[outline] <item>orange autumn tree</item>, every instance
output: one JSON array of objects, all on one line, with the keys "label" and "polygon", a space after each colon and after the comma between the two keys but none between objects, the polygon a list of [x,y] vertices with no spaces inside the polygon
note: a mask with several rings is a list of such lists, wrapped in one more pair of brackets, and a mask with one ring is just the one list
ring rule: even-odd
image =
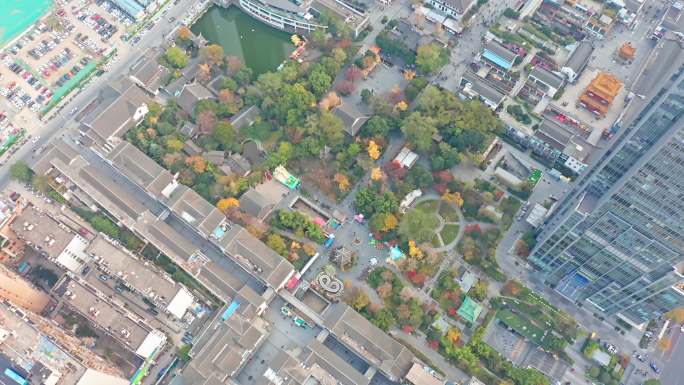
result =
[{"label": "orange autumn tree", "polygon": [[338,184],[338,187],[340,191],[345,191],[349,189],[350,185],[349,179],[348,178],[345,174],[341,173],[336,173],[334,177],[334,181]]},{"label": "orange autumn tree", "polygon": [[206,170],[206,163],[205,159],[200,156],[192,156],[186,158],[185,163],[192,168],[195,173],[200,174],[205,172]]},{"label": "orange autumn tree", "polygon": [[382,172],[379,166],[371,170],[371,178],[373,181],[377,181],[381,179],[382,179]]}]

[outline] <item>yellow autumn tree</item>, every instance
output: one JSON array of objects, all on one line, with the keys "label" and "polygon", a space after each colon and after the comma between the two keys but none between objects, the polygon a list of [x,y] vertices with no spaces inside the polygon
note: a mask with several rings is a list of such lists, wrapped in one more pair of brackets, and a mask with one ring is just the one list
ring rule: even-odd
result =
[{"label": "yellow autumn tree", "polygon": [[384,218],[383,223],[384,225],[382,230],[386,232],[396,228],[398,225],[398,220],[396,216],[394,214],[388,213]]},{"label": "yellow autumn tree", "polygon": [[348,178],[345,174],[341,173],[336,173],[334,177],[334,181],[338,184],[338,187],[340,191],[345,191],[349,189],[350,185]]},{"label": "yellow autumn tree", "polygon": [[377,181],[381,179],[382,177],[382,172],[380,167],[376,167],[371,170],[371,178],[373,181]]},{"label": "yellow autumn tree", "polygon": [[178,152],[181,151],[184,145],[182,141],[176,138],[168,138],[166,141],[166,145],[168,149],[174,152]]},{"label": "yellow autumn tree", "polygon": [[239,202],[236,198],[232,197],[227,197],[229,198],[223,198],[218,201],[216,205],[219,211],[224,212],[230,208],[233,207],[239,207]]},{"label": "yellow autumn tree", "polygon": [[424,256],[423,252],[420,249],[413,240],[409,240],[408,242],[409,250],[409,254],[410,256],[419,260],[423,258]]},{"label": "yellow autumn tree", "polygon": [[408,107],[408,104],[404,101],[402,100],[395,104],[395,109],[399,111],[406,111]]},{"label": "yellow autumn tree", "polygon": [[447,190],[442,197],[443,200],[454,203],[455,204],[459,207],[463,207],[464,201],[460,193],[461,192],[457,192],[451,193]]},{"label": "yellow autumn tree", "polygon": [[451,327],[448,331],[446,336],[447,340],[454,344],[458,343],[461,333],[459,329],[455,327]]},{"label": "yellow autumn tree", "polygon": [[370,140],[368,144],[368,149],[367,149],[369,157],[374,160],[377,160],[380,156],[380,152],[379,147],[375,141],[371,140]]}]

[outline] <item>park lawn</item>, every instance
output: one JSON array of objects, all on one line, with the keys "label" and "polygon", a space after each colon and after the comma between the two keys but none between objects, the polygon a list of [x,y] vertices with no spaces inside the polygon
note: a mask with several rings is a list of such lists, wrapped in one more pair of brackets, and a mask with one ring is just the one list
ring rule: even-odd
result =
[{"label": "park lawn", "polygon": [[526,318],[514,313],[507,309],[502,309],[497,312],[496,317],[519,334],[530,340],[540,347],[543,343],[545,332],[533,324]]},{"label": "park lawn", "polygon": [[440,234],[443,242],[446,246],[447,245],[454,241],[458,234],[459,230],[459,225],[457,224],[448,224],[443,226],[443,228]]},{"label": "park lawn", "polygon": [[441,247],[442,245],[439,240],[438,236],[439,235],[435,233],[431,241],[432,248],[433,247],[438,248],[436,247]]},{"label": "park lawn", "polygon": [[439,201],[434,199],[432,200],[428,200],[421,202],[420,203],[416,205],[415,209],[420,210],[426,213],[437,213],[439,202]]},{"label": "park lawn", "polygon": [[450,204],[445,202],[444,201],[440,207],[439,212],[439,213],[442,218],[447,222],[458,222],[459,218],[457,210]]}]

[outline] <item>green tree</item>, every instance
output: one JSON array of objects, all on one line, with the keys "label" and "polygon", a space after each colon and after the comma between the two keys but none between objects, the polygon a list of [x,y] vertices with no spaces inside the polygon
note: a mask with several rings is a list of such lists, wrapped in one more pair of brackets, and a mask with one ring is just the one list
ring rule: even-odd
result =
[{"label": "green tree", "polygon": [[44,175],[34,175],[32,178],[31,183],[34,189],[35,189],[43,193],[46,193],[50,189],[48,177]]},{"label": "green tree", "polygon": [[370,300],[368,296],[365,292],[360,291],[351,301],[351,305],[355,310],[360,311],[364,309],[370,304]]},{"label": "green tree", "polygon": [[217,123],[212,134],[217,143],[221,146],[223,150],[230,150],[235,143],[236,136],[235,131],[231,123],[227,121],[221,121]]},{"label": "green tree", "polygon": [[314,67],[309,75],[308,79],[311,89],[316,96],[319,97],[323,96],[330,88],[332,81],[331,76],[326,73],[324,68],[319,64],[318,65],[314,65]]},{"label": "green tree", "polygon": [[184,362],[188,362],[190,359],[189,353],[192,347],[192,345],[188,344],[184,344],[179,348],[178,352],[178,356],[180,360]]},{"label": "green tree", "polygon": [[284,240],[280,235],[276,234],[270,234],[267,238],[266,244],[272,249],[282,256],[287,255],[287,248],[286,244]]},{"label": "green tree", "polygon": [[421,71],[428,73],[433,73],[440,69],[443,66],[448,63],[448,51],[445,49],[437,46],[436,44],[431,43],[424,45],[418,47],[416,59],[416,64]]},{"label": "green tree", "polygon": [[279,146],[276,152],[270,153],[267,162],[268,167],[271,168],[275,167],[279,165],[286,165],[291,158],[293,157],[294,153],[294,148],[291,143],[284,141],[280,142]]},{"label": "green tree", "polygon": [[369,187],[362,187],[357,194],[354,204],[357,211],[361,212],[365,216],[369,218],[376,213],[396,213],[399,205],[398,200],[392,192],[385,192],[384,194],[380,194],[371,188]]},{"label": "green tree", "polygon": [[310,36],[311,40],[314,44],[314,45],[318,47],[322,47],[326,45],[327,39],[326,33],[324,29],[320,28],[313,31]]},{"label": "green tree", "polygon": [[427,213],[421,210],[414,209],[407,212],[400,220],[398,232],[404,241],[413,240],[418,243],[430,241],[434,235],[434,231],[438,223],[437,217],[432,213]]},{"label": "green tree", "polygon": [[588,371],[589,376],[593,378],[598,378],[598,377],[600,373],[600,369],[596,366],[592,366]]},{"label": "green tree", "polygon": [[172,67],[178,69],[183,68],[187,65],[188,57],[184,51],[176,46],[172,46],[167,49],[164,56],[165,61]]},{"label": "green tree", "polygon": [[10,168],[10,175],[11,179],[26,183],[30,183],[32,179],[33,172],[25,161],[16,161]]},{"label": "green tree", "polygon": [[110,220],[106,217],[100,214],[94,216],[90,222],[95,230],[103,233],[114,239],[118,239],[120,234],[119,228],[117,227],[115,223]]},{"label": "green tree", "polygon": [[362,135],[366,137],[386,137],[391,129],[388,119],[375,115],[367,121],[364,125],[361,130]]},{"label": "green tree", "polygon": [[388,331],[396,322],[396,321],[390,309],[384,307],[376,312],[375,314],[372,314],[371,322],[377,327],[384,331]]},{"label": "green tree", "polygon": [[373,95],[373,90],[364,88],[364,89],[361,90],[360,94],[362,102],[367,105],[370,104],[371,99]]},{"label": "green tree", "polygon": [[317,115],[310,115],[307,119],[306,129],[308,134],[318,136],[328,147],[337,148],[343,144],[345,137],[343,120],[336,115],[328,111],[321,110]]},{"label": "green tree", "polygon": [[430,147],[433,141],[433,136],[437,133],[437,129],[434,124],[434,120],[432,118],[424,116],[419,112],[413,112],[405,119],[401,126],[401,130],[407,140],[415,146],[419,151],[427,151]]},{"label": "green tree", "polygon": [[484,301],[487,297],[487,286],[488,286],[486,281],[478,280],[478,282],[472,287],[468,293],[469,295],[470,296],[479,301]]}]

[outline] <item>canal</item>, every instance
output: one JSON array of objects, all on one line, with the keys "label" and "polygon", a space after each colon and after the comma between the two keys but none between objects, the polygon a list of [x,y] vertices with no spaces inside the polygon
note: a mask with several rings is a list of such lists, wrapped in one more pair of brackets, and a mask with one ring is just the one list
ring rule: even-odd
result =
[{"label": "canal", "polygon": [[195,35],[200,34],[211,43],[218,44],[224,48],[225,54],[235,56],[241,59],[245,65],[253,71],[254,75],[258,75],[276,69],[295,48],[291,41],[288,33],[275,29],[254,19],[235,6],[227,8],[213,6],[190,28]]}]

